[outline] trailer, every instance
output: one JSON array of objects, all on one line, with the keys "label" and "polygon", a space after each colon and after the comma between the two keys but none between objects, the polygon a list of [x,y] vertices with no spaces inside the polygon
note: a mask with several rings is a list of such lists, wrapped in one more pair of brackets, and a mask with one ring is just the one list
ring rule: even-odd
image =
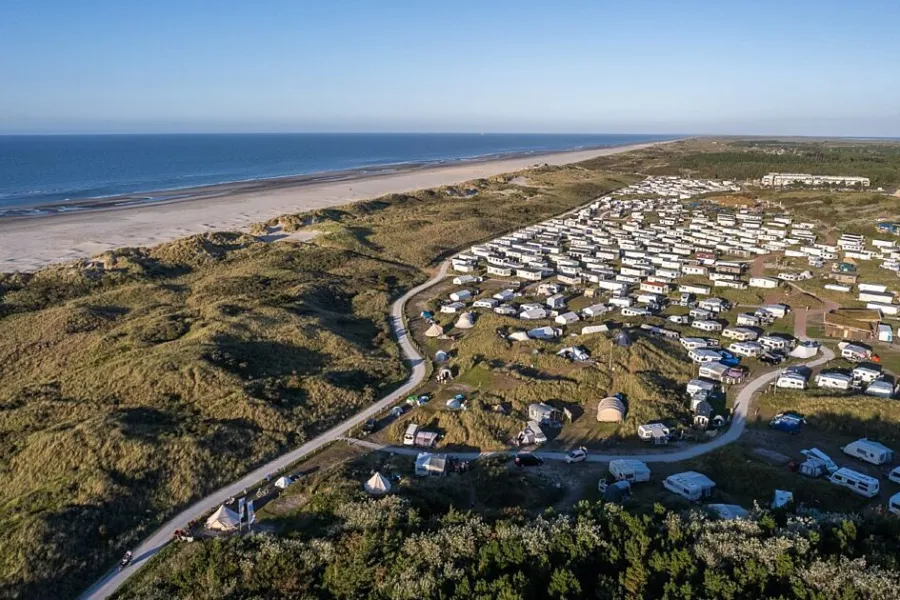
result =
[{"label": "trailer", "polygon": [[880,484],[878,480],[862,473],[846,468],[840,468],[829,476],[829,481],[834,484],[848,488],[855,493],[870,498],[876,496],[879,492],[880,488]]},{"label": "trailer", "polygon": [[893,450],[877,442],[863,438],[846,445],[841,448],[844,453],[869,463],[877,465],[881,465],[890,462],[893,458]]},{"label": "trailer", "polygon": [[610,461],[609,467],[609,471],[616,480],[623,481],[627,481],[631,483],[650,481],[651,471],[645,463],[639,460],[629,459],[618,459]]}]

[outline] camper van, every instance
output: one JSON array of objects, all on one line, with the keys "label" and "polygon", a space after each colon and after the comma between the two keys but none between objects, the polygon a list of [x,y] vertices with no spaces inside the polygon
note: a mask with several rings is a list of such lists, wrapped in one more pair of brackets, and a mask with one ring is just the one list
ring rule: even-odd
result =
[{"label": "camper van", "polygon": [[609,471],[616,480],[623,481],[627,481],[630,483],[645,482],[650,480],[651,471],[644,462],[638,460],[628,459],[611,460],[609,466]]},{"label": "camper van", "polygon": [[417,432],[418,434],[419,426],[416,424],[409,424],[404,435],[403,444],[412,446],[415,445],[416,437]]},{"label": "camper van", "polygon": [[666,489],[687,499],[693,501],[697,501],[704,497],[710,496],[715,485],[715,483],[703,474],[691,471],[671,475],[664,480],[663,484]]},{"label": "camper van", "polygon": [[880,485],[878,480],[869,476],[847,468],[840,468],[829,477],[829,481],[834,484],[843,486],[848,488],[855,493],[870,498],[875,496],[879,493]]},{"label": "camper van", "polygon": [[863,438],[842,447],[842,451],[849,455],[872,464],[881,465],[890,462],[893,457],[893,451],[889,448],[877,442]]}]

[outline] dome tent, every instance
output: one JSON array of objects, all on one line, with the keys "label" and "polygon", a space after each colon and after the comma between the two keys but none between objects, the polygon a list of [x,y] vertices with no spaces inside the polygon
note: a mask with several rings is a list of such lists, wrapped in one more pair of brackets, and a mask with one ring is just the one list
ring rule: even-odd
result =
[{"label": "dome tent", "polygon": [[611,396],[600,401],[597,411],[597,422],[620,422],[624,420],[625,406],[621,399]]},{"label": "dome tent", "polygon": [[469,329],[474,327],[475,316],[473,312],[467,312],[462,314],[456,322],[455,327],[461,329]]},{"label": "dome tent", "polygon": [[383,495],[391,491],[391,485],[387,478],[386,478],[377,471],[364,485],[364,490],[371,495]]}]

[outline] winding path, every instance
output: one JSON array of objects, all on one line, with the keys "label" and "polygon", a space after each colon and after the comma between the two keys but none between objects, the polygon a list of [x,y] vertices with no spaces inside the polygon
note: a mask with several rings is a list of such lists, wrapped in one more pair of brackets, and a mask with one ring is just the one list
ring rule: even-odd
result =
[{"label": "winding path", "polygon": [[[692,459],[736,441],[744,432],[750,403],[754,394],[768,385],[778,377],[780,370],[765,373],[747,383],[741,390],[736,398],[731,425],[725,433],[706,443],[692,445],[678,451],[666,451],[662,448],[658,451],[640,454],[606,454],[588,453],[587,462],[607,462],[618,459],[636,459],[648,463],[670,463]],[[363,440],[343,438],[350,443],[374,450],[381,450],[407,455],[416,455],[422,450],[411,448],[381,445]],[[472,460],[482,456],[498,454],[515,454],[517,451],[502,451],[500,452],[446,452],[454,457],[464,460]],[[816,367],[835,359],[834,351],[824,346],[820,346],[822,356],[804,364],[810,368]],[[566,458],[567,452],[539,452],[534,453],[544,459],[561,460]]]},{"label": "winding path", "polygon": [[409,378],[400,387],[370,406],[295,449],[261,466],[235,482],[212,493],[188,507],[166,522],[154,533],[133,550],[134,558],[132,565],[120,572],[117,567],[111,570],[79,597],[83,600],[102,600],[113,594],[128,578],[171,541],[174,530],[187,528],[189,523],[213,511],[229,499],[242,494],[244,490],[264,480],[268,474],[276,473],[327,445],[342,438],[348,430],[361,424],[367,419],[378,414],[398,401],[418,387],[425,378],[427,371],[426,362],[413,345],[404,323],[404,313],[406,302],[420,292],[438,283],[446,277],[450,260],[442,263],[436,275],[424,283],[411,289],[393,303],[391,311],[390,324],[401,349],[404,360],[408,361],[412,368]]}]

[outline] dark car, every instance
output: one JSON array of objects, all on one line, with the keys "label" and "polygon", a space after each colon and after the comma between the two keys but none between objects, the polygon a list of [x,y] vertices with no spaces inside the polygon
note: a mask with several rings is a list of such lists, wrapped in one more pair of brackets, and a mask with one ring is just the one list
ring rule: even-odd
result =
[{"label": "dark car", "polygon": [[368,418],[365,422],[362,428],[363,433],[366,434],[374,432],[376,428],[377,423],[375,418]]},{"label": "dark car", "polygon": [[530,453],[518,453],[515,458],[515,463],[518,467],[533,466],[539,466],[543,465],[544,461],[541,457],[535,455]]},{"label": "dark car", "polygon": [[759,356],[759,361],[765,364],[773,366],[780,364],[784,360],[784,356],[781,354],[773,352],[766,352]]}]

